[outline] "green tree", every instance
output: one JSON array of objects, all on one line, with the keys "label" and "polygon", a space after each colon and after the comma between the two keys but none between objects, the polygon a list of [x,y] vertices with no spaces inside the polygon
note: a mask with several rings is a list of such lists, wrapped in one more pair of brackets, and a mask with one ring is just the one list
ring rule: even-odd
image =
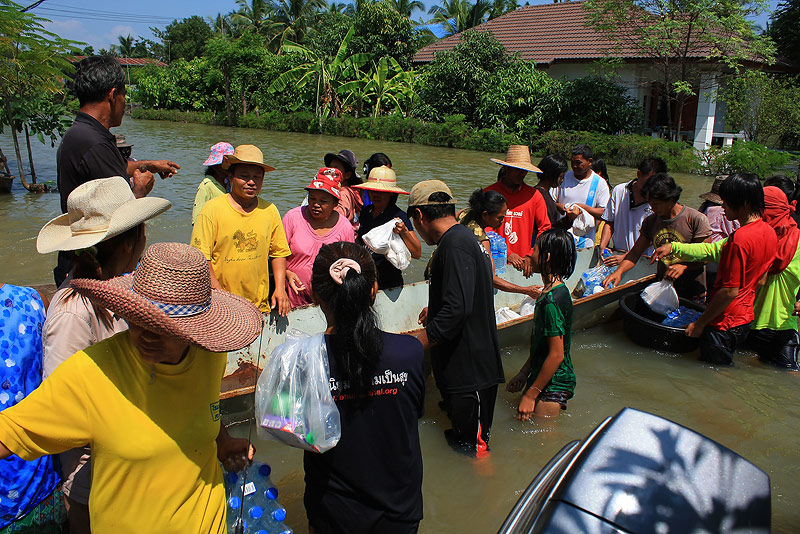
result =
[{"label": "green tree", "polygon": [[476,0],[473,4],[467,0],[445,0],[442,5],[435,5],[430,8],[428,13],[434,15],[432,21],[443,24],[450,30],[449,34],[453,34],[465,31],[484,22],[491,12],[492,6],[488,0]]},{"label": "green tree", "polygon": [[667,94],[667,114],[673,138],[677,138],[681,125],[681,117],[686,100],[697,93],[695,89],[702,84],[701,67],[712,62],[736,72],[743,62],[760,58],[766,61],[772,61],[774,48],[768,38],[757,35],[747,17],[762,12],[766,0],[683,0],[679,2],[658,0],[587,0],[584,4],[587,29],[603,33],[616,42],[615,47],[606,52],[611,58],[622,49],[633,50],[635,55],[648,59],[658,72]]},{"label": "green tree", "polygon": [[800,64],[800,0],[782,0],[778,5],[771,17],[768,35],[772,38],[776,45],[777,54],[787,59],[795,64]]},{"label": "green tree", "polygon": [[168,60],[184,59],[188,61],[203,54],[205,45],[211,38],[213,34],[211,28],[201,16],[193,16],[179,21],[175,20],[168,25],[163,32],[157,34],[168,49]]},{"label": "green tree", "polygon": [[129,34],[126,36],[118,36],[118,44],[112,46],[116,53],[120,56],[125,58],[132,57],[132,54],[134,42],[134,37]]},{"label": "green tree", "polygon": [[246,0],[236,0],[240,10],[230,15],[231,22],[245,29],[251,29],[257,33],[264,35],[274,34],[272,21],[270,19],[273,10],[271,4],[266,0],[252,0],[249,2]]},{"label": "green tree", "polygon": [[346,15],[352,17],[355,13],[355,9],[351,3],[341,3],[333,1],[328,3],[324,11],[325,14],[341,14]]},{"label": "green tree", "polygon": [[320,14],[316,24],[311,29],[307,37],[305,45],[320,55],[335,56],[342,41],[349,31],[353,26],[353,18],[342,13],[329,12]]},{"label": "green tree", "polygon": [[303,43],[308,29],[314,22],[319,11],[327,7],[327,2],[323,0],[275,0],[273,6],[273,14],[271,18],[278,32],[280,40],[278,44],[282,45],[287,40],[297,43]]},{"label": "green tree", "polygon": [[642,121],[641,109],[636,100],[631,97],[626,88],[606,78],[591,76],[564,82],[560,112],[553,123],[556,128],[578,131],[595,131],[610,134],[621,132],[633,132],[641,129]]},{"label": "green tree", "polygon": [[207,22],[211,28],[213,35],[219,35],[224,36],[229,34],[231,30],[231,24],[228,16],[221,13],[217,13],[216,17],[207,17]]},{"label": "green tree", "polygon": [[[55,34],[44,29],[43,24],[45,20],[30,13],[21,11],[21,5],[6,1],[0,4],[0,82],[0,97],[5,112],[1,124],[9,126],[11,130],[21,182],[26,189],[40,191],[44,189],[27,183],[22,163],[22,159],[17,132],[20,124],[33,123],[30,112],[21,114],[19,104],[28,102],[40,97],[53,99],[65,91],[63,82],[64,74],[72,71],[72,67],[67,57],[78,52],[75,42],[62,39]],[[38,112],[43,107],[37,107]]]},{"label": "green tree", "polygon": [[414,10],[424,11],[424,4],[419,0],[387,0],[391,7],[400,14],[408,18],[411,17]]},{"label": "green tree", "polygon": [[415,73],[411,71],[405,71],[394,58],[384,56],[377,63],[373,63],[371,71],[359,79],[344,83],[338,89],[339,94],[344,95],[347,102],[349,96],[360,107],[365,100],[370,100],[373,105],[373,117],[380,115],[384,109],[391,111],[407,111],[415,95],[414,88]]},{"label": "green tree", "polygon": [[471,30],[464,33],[459,44],[452,49],[436,53],[434,60],[423,69],[417,90],[420,97],[421,104],[417,112],[425,118],[439,122],[448,115],[464,115],[467,121],[477,125],[480,121],[479,111],[483,95],[489,88],[495,73],[506,67],[510,61],[505,49],[491,33]]},{"label": "green tree", "polygon": [[518,0],[493,0],[489,14],[489,18],[490,20],[501,16],[515,10],[519,8]]},{"label": "green tree", "polygon": [[300,88],[309,86],[315,88],[315,109],[318,116],[323,118],[331,114],[338,116],[342,110],[342,100],[339,90],[340,86],[353,76],[357,70],[370,60],[372,55],[363,53],[348,55],[348,47],[354,36],[354,31],[352,27],[342,41],[334,57],[321,55],[312,50],[297,44],[288,43],[283,46],[283,51],[289,54],[296,54],[303,58],[305,62],[279,76],[268,88],[272,92],[284,91],[288,86],[294,86]]},{"label": "green tree", "polygon": [[362,53],[373,54],[377,57],[389,56],[395,59],[405,69],[411,68],[411,60],[421,46],[421,38],[414,30],[410,20],[396,11],[385,2],[377,2],[361,1],[358,6],[354,20],[355,36],[350,47],[353,53]]}]

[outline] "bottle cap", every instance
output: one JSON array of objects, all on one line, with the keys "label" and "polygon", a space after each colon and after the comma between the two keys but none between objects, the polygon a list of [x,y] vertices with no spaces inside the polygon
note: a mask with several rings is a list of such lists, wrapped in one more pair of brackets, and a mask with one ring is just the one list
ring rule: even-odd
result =
[{"label": "bottle cap", "polygon": [[238,496],[233,496],[229,498],[228,503],[229,507],[233,509],[238,509],[241,505],[241,500]]},{"label": "bottle cap", "polygon": [[226,473],[226,480],[228,484],[232,486],[233,485],[237,482],[239,477],[238,473],[230,471]]},{"label": "bottle cap", "polygon": [[265,497],[270,500],[276,500],[278,496],[278,492],[277,488],[273,487],[269,487],[265,492]]},{"label": "bottle cap", "polygon": [[265,478],[271,475],[271,467],[267,464],[261,464],[258,469],[258,473]]},{"label": "bottle cap", "polygon": [[256,520],[262,517],[263,513],[263,509],[259,506],[252,506],[248,511],[248,513],[252,519],[256,519]]},{"label": "bottle cap", "polygon": [[277,508],[279,509],[274,510],[271,515],[274,520],[278,522],[283,522],[286,518],[287,515],[285,509],[281,508]]}]

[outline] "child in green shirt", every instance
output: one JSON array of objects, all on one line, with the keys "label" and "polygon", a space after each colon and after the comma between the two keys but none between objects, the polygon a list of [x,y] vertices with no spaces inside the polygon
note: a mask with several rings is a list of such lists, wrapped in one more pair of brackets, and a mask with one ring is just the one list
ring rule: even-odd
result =
[{"label": "child in green shirt", "polygon": [[570,355],[571,328],[573,307],[569,292],[563,281],[574,272],[576,256],[575,240],[562,229],[551,229],[543,233],[537,238],[531,258],[534,272],[541,273],[544,286],[535,306],[530,352],[530,356],[517,375],[508,382],[506,390],[514,393],[525,388],[518,410],[518,418],[523,421],[527,420],[533,415],[556,417],[574,394],[576,379]]}]

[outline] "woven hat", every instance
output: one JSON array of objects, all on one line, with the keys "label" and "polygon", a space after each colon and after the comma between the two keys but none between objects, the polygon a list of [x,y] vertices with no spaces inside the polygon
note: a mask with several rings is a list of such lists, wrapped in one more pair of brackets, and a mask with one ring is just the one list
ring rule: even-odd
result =
[{"label": "woven hat", "polygon": [[37,240],[37,249],[39,253],[77,250],[87,248],[118,235],[164,212],[171,207],[171,203],[166,199],[154,197],[135,198],[126,179],[118,176],[93,180],[80,185],[71,192],[67,200],[67,213],[59,216],[46,223],[39,233]]},{"label": "woven hat", "polygon": [[516,168],[531,172],[541,173],[542,171],[531,162],[529,147],[524,145],[511,145],[508,149],[505,160],[491,158],[490,161],[504,166]]},{"label": "woven hat", "polygon": [[337,169],[328,167],[319,169],[319,170],[316,176],[309,185],[305,188],[307,191],[318,190],[322,190],[340,200],[340,191],[342,176],[341,172]]},{"label": "woven hat", "polygon": [[[410,207],[433,205],[444,205],[457,204],[448,186],[442,180],[427,180],[418,183],[413,186],[410,193],[408,205]],[[430,196],[435,193],[439,192],[448,194],[451,200],[445,201],[431,201]]]},{"label": "woven hat", "polygon": [[234,147],[230,143],[224,142],[220,142],[213,145],[210,150],[210,154],[207,159],[203,163],[204,166],[210,166],[222,164],[224,156],[234,154]]},{"label": "woven hat", "polygon": [[354,177],[359,178],[356,170],[358,163],[358,161],[355,155],[352,151],[344,149],[340,151],[336,154],[330,153],[325,154],[324,161],[326,167],[330,167],[333,160],[336,159],[342,162],[348,170],[353,172]]},{"label": "woven hat", "polygon": [[262,316],[259,310],[247,300],[224,291],[212,289],[208,262],[200,251],[188,245],[179,243],[158,243],[148,247],[134,273],[104,281],[87,279],[75,279],[70,282],[77,292],[140,327],[196,345],[212,352],[224,352],[241,349],[254,341],[262,328]]},{"label": "woven hat", "polygon": [[265,172],[273,171],[276,169],[268,165],[263,162],[263,156],[262,151],[253,145],[239,145],[234,150],[233,154],[223,156],[223,168],[228,169],[231,165],[238,164],[246,164],[261,166]]},{"label": "woven hat", "polygon": [[356,188],[374,191],[395,193],[408,195],[410,193],[396,186],[397,181],[396,174],[393,169],[385,166],[380,166],[370,170],[369,176],[367,182],[352,186]]},{"label": "woven hat", "polygon": [[123,148],[132,147],[135,145],[128,143],[127,142],[125,136],[121,134],[114,134],[117,148]]},{"label": "woven hat", "polygon": [[720,176],[716,176],[712,185],[711,191],[699,195],[699,198],[710,201],[716,204],[721,205],[723,201],[719,195],[719,191],[722,184],[727,178],[727,175],[722,175]]}]

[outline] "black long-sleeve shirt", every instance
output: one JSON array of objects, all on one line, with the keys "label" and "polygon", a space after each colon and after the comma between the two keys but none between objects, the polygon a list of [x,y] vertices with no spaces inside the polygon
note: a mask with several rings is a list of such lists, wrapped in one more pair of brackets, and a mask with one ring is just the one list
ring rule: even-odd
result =
[{"label": "black long-sleeve shirt", "polygon": [[462,225],[455,224],[441,238],[431,264],[431,272],[428,311],[427,336],[435,344],[432,350],[432,366],[437,385],[442,392],[455,393],[479,390],[504,382],[494,311],[491,261],[486,251],[478,242],[471,231]]}]

